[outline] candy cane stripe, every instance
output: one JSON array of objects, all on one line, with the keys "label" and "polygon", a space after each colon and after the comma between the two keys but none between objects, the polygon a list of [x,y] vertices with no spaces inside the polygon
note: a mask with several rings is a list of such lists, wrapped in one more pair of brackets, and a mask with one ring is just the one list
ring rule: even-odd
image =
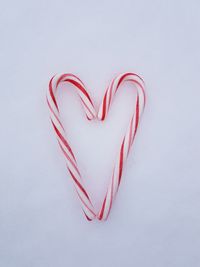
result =
[{"label": "candy cane stripe", "polygon": [[[92,119],[95,115],[94,112],[91,111],[91,110],[87,105],[82,97],[80,97],[83,104],[86,109],[89,113]],[[90,117],[89,116],[89,118],[90,118]]]},{"label": "candy cane stripe", "polygon": [[59,110],[58,107],[55,97],[53,93],[52,85],[52,81],[54,77],[52,77],[49,84],[49,89],[50,95],[57,109],[58,110]]},{"label": "candy cane stripe", "polygon": [[124,139],[120,150],[120,157],[119,172],[119,176],[118,187],[120,184],[122,174],[123,164],[123,160],[124,146]]},{"label": "candy cane stripe", "polygon": [[89,100],[92,105],[93,105],[89,95],[86,91],[82,85],[75,81],[71,79],[67,79],[64,81],[67,81],[71,83],[77,87]]},{"label": "candy cane stripe", "polygon": [[104,212],[106,200],[106,197],[105,197],[103,202],[101,210],[99,216],[98,215],[99,220],[102,220]]},{"label": "candy cane stripe", "polygon": [[[78,191],[76,191],[78,195],[78,196],[81,200],[83,204],[87,207],[88,211],[92,214],[92,216],[96,217],[96,215],[92,209],[88,206],[81,196]],[[85,214],[85,211],[84,212]]]},{"label": "candy cane stripe", "polygon": [[73,174],[69,168],[68,169],[72,177],[75,182],[85,195],[86,196],[88,200],[90,200],[88,195],[86,191],[76,178]]},{"label": "candy cane stripe", "polygon": [[110,87],[109,100],[108,109],[110,107],[112,96],[112,92],[114,80],[113,80]]},{"label": "candy cane stripe", "polygon": [[135,117],[132,117],[130,125],[129,136],[129,140],[128,151],[129,153],[132,142],[132,132],[133,122],[133,118]]},{"label": "candy cane stripe", "polygon": [[78,174],[80,177],[81,175],[76,165],[75,164],[68,155],[64,149],[60,141],[58,140],[59,145],[64,155],[74,168]]},{"label": "candy cane stripe", "polygon": [[108,92],[107,90],[103,101],[103,109],[102,120],[106,119],[105,118],[106,111],[106,107],[107,93]]},{"label": "candy cane stripe", "polygon": [[65,131],[63,126],[61,122],[60,121],[60,120],[57,115],[56,115],[54,111],[49,103],[48,98],[46,98],[48,106],[55,118],[60,125],[63,130],[64,131]]},{"label": "candy cane stripe", "polygon": [[59,131],[53,122],[52,120],[52,122],[53,126],[56,133],[61,140],[62,142],[66,147],[72,156],[75,161],[75,157],[73,153],[71,148],[66,140]]},{"label": "candy cane stripe", "polygon": [[135,122],[134,137],[135,135],[138,127],[139,119],[139,98],[137,97],[136,107],[136,111],[135,116],[136,117]]}]

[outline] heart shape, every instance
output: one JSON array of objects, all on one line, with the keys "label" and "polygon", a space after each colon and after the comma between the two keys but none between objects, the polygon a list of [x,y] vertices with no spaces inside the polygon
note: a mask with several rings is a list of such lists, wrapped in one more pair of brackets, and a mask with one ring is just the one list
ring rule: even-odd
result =
[{"label": "heart shape", "polygon": [[[87,219],[91,221],[96,218],[103,220],[107,219],[111,209],[112,205],[118,191],[122,175],[124,164],[127,158],[134,140],[138,127],[139,122],[145,106],[145,90],[144,92],[145,85],[143,79],[138,75],[134,73],[123,73],[114,78],[108,87],[106,91],[98,111],[96,110],[83,82],[75,75],[69,73],[65,74],[52,76],[47,93],[47,103],[49,108],[51,121],[57,137],[59,145],[65,157],[67,167],[71,176],[84,213]],[[87,119],[92,120],[97,118],[101,121],[105,120],[111,105],[113,99],[120,86],[127,81],[132,82],[135,86],[137,93],[136,101],[133,113],[131,117],[129,125],[121,143],[120,147],[113,170],[111,178],[108,185],[106,193],[99,212],[96,212],[85,186],[79,170],[75,156],[67,140],[64,128],[60,120],[59,109],[56,99],[56,94],[59,84],[64,83],[71,83],[76,88],[84,109]]]}]

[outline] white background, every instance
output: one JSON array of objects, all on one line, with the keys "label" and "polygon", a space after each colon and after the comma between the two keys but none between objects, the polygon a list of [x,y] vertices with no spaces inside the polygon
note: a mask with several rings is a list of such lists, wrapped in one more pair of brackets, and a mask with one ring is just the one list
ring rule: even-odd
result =
[{"label": "white background", "polygon": [[[199,106],[200,98],[200,1],[163,1],[127,1],[52,1],[37,0],[33,1],[1,1],[0,20],[0,67],[1,78],[0,101],[1,120],[0,147],[0,267],[79,267],[122,267],[200,267],[200,141],[200,110]],[[126,71],[133,71],[143,76],[147,85],[147,106],[133,147],[124,172],[120,189],[108,221],[103,223],[97,221],[87,222],[82,213],[50,123],[45,97],[49,79],[56,73],[73,72],[85,82],[97,108],[110,80],[117,74]],[[100,205],[112,168],[116,153],[134,104],[134,90],[129,86],[123,86],[114,102],[106,122],[102,124],[96,122],[88,123],[84,116],[81,106],[74,90],[70,86],[59,93],[59,99],[69,141],[76,153],[79,165],[96,205]]]}]

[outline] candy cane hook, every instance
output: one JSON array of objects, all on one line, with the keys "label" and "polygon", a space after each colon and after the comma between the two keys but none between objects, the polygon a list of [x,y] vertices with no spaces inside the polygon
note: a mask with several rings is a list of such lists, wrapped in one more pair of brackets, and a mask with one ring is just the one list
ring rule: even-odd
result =
[{"label": "candy cane hook", "polygon": [[96,216],[91,200],[83,182],[80,172],[78,168],[77,162],[73,152],[69,144],[65,135],[65,131],[60,119],[59,108],[56,99],[56,94],[59,84],[68,82],[75,86],[84,108],[87,119],[90,120],[96,117],[96,113],[91,99],[87,92],[83,83],[79,78],[72,74],[65,74],[61,75],[57,75],[51,78],[49,85],[49,88],[47,92],[47,103],[49,108],[51,121],[57,137],[59,145],[63,154],[65,158],[67,167],[71,176],[77,193],[80,200],[83,211],[87,219],[90,220],[94,219]]},{"label": "candy cane hook", "polygon": [[99,220],[106,220],[109,214],[115,197],[119,188],[123,170],[125,162],[128,156],[131,147],[133,143],[144,108],[145,104],[145,93],[144,89],[145,85],[143,79],[136,74],[132,73],[125,73],[116,77],[110,84],[105,94],[98,113],[98,118],[101,120],[105,120],[106,116],[107,115],[112,101],[115,95],[119,88],[123,83],[128,81],[134,83],[137,93],[136,101],[134,111],[132,116],[126,133],[123,138],[113,171],[106,195],[102,204],[102,206],[98,215]]}]

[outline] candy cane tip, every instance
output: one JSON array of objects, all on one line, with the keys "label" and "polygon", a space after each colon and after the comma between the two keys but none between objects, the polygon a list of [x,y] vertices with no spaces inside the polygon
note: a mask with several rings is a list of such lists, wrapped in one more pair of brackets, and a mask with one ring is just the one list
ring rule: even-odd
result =
[{"label": "candy cane tip", "polygon": [[87,119],[90,121],[97,118],[96,117],[94,114],[88,114],[90,115],[86,115]]},{"label": "candy cane tip", "polygon": [[94,219],[89,217],[88,217],[84,211],[85,216],[87,220],[88,221],[92,221]]},{"label": "candy cane tip", "polygon": [[105,217],[104,215],[102,216],[98,215],[97,217],[99,221],[106,221],[108,217],[109,214],[108,213]]},{"label": "candy cane tip", "polygon": [[101,113],[99,112],[97,115],[97,119],[100,121],[104,121],[105,118],[103,118]]}]

